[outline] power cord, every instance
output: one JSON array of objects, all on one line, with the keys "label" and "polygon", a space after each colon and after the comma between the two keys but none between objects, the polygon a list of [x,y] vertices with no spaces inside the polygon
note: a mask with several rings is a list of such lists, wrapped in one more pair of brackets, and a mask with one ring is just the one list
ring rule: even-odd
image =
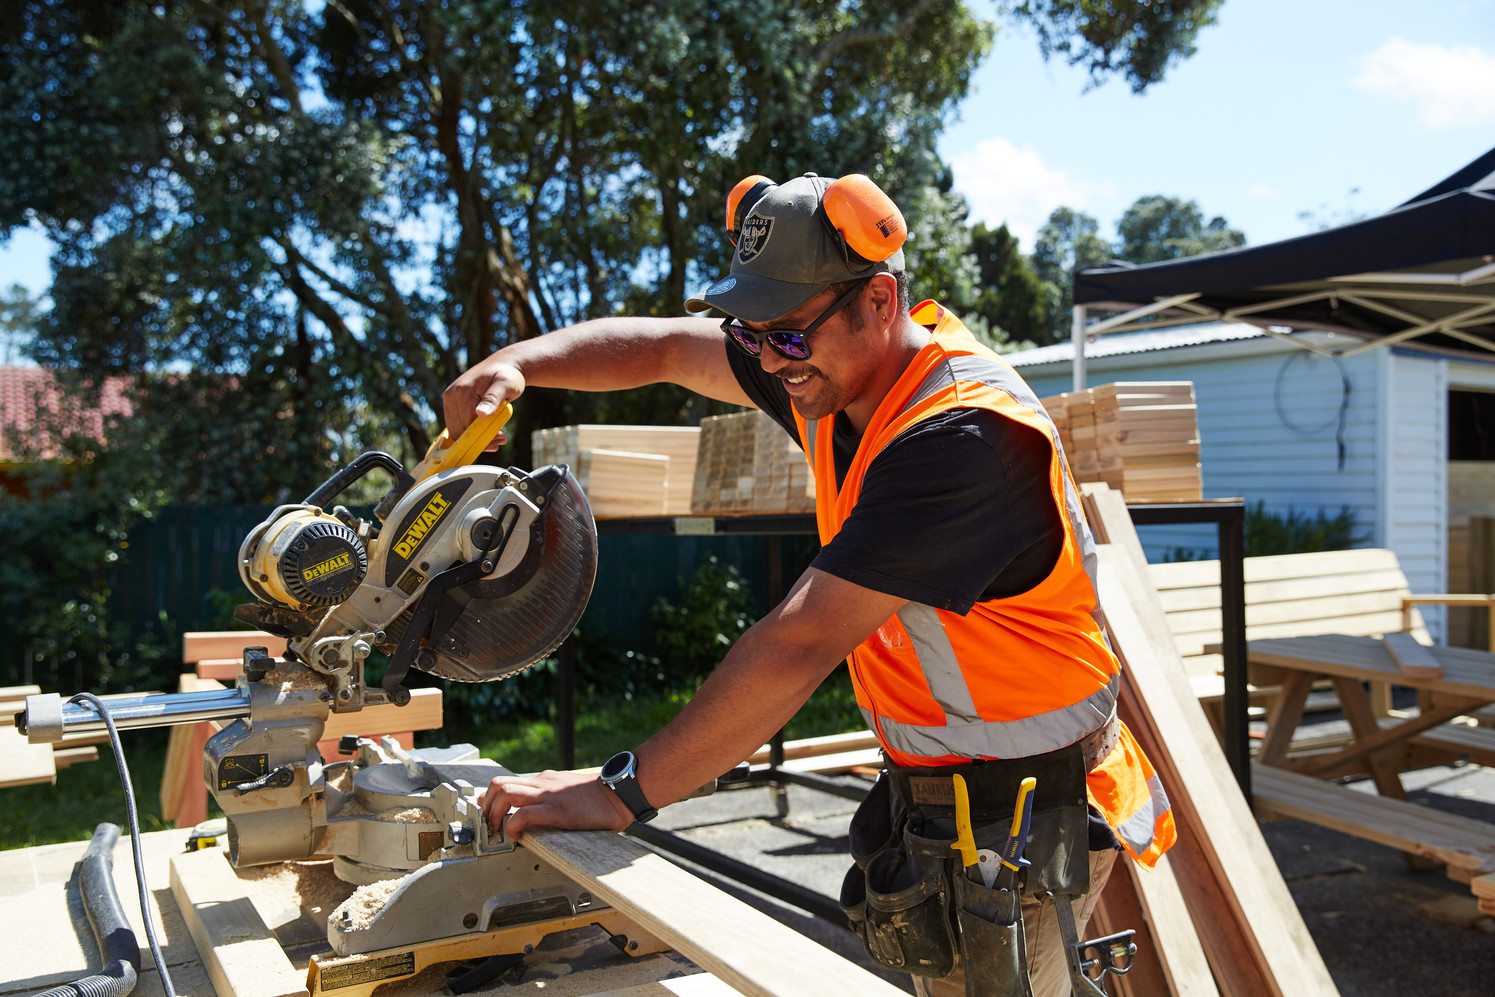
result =
[{"label": "power cord", "polygon": [[136,802],[133,788],[117,728],[103,701],[93,693],[81,692],[70,698],[69,703],[86,703],[98,713],[106,725],[116,760],[125,798],[141,912],[149,946],[166,997],[177,997],[158,941],[153,917],[147,901],[148,890],[145,875]]}]

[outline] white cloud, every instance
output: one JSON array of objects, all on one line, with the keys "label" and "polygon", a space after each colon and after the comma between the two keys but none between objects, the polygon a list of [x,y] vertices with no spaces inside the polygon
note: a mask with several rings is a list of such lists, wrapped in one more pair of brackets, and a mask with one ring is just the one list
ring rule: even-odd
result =
[{"label": "white cloud", "polygon": [[1495,56],[1474,46],[1445,46],[1434,44],[1416,44],[1395,36],[1361,60],[1361,73],[1352,82],[1354,86],[1366,91],[1415,100],[1421,123],[1432,130],[1484,123],[1495,119]]},{"label": "white cloud", "polygon": [[1248,194],[1254,198],[1265,199],[1273,199],[1277,197],[1278,191],[1274,186],[1266,184],[1255,184],[1248,188]]},{"label": "white cloud", "polygon": [[1031,251],[1037,231],[1056,207],[1064,206],[1085,211],[1095,200],[1113,196],[1114,191],[1110,184],[1075,179],[1045,163],[1033,147],[1018,148],[1004,137],[989,137],[978,142],[974,148],[950,157],[955,185],[971,205],[971,223],[984,222],[992,228],[1005,223],[1018,238],[1024,251]]}]

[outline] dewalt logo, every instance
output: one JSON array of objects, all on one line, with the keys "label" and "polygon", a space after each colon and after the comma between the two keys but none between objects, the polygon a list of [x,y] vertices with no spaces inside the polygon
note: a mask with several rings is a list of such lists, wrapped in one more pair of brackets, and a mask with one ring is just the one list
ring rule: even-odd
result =
[{"label": "dewalt logo", "polygon": [[401,538],[393,547],[394,552],[398,557],[408,560],[414,555],[430,532],[450,507],[450,502],[438,491],[431,499],[419,515],[410,524]]},{"label": "dewalt logo", "polygon": [[303,579],[308,583],[317,579],[350,567],[352,563],[352,555],[348,552],[343,552],[309,568],[302,572]]}]

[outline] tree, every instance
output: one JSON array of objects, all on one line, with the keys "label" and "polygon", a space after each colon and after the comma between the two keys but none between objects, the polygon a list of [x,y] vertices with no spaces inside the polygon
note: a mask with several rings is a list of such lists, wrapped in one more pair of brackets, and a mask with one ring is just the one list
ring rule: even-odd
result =
[{"label": "tree", "polygon": [[1200,29],[1213,24],[1222,0],[1179,0],[1172,2],[1149,0],[1011,0],[1005,5],[1017,20],[1031,24],[1036,30],[1045,58],[1061,53],[1071,65],[1085,65],[1090,73],[1092,87],[1114,72],[1124,76],[1135,93],[1162,79],[1169,64],[1195,53],[1194,42]]},{"label": "tree", "polygon": [[[898,193],[910,216],[956,243],[910,244],[910,260],[934,286],[959,288],[963,225],[933,142],[989,42],[990,28],[950,0],[835,5],[689,0],[668,4],[470,1],[440,5],[398,0],[344,0],[311,10],[294,0],[98,4],[89,0],[23,0],[0,12],[0,142],[13,152],[0,167],[0,227],[36,219],[59,246],[52,308],[39,329],[37,359],[94,373],[192,370],[191,426],[212,420],[224,454],[253,427],[281,455],[241,481],[244,501],[273,499],[267,488],[305,491],[353,449],[402,440],[406,456],[425,450],[443,386],[466,365],[499,345],[614,311],[678,313],[683,298],[727,262],[719,233],[722,197],[743,173],[866,172]],[[684,393],[658,390],[611,404],[612,414],[665,422],[683,417]],[[532,424],[596,415],[595,399],[535,394],[520,411]],[[182,494],[207,495],[202,481]]]},{"label": "tree", "polygon": [[1066,340],[1070,334],[1070,318],[1073,299],[1072,281],[1074,272],[1085,267],[1100,265],[1112,257],[1112,248],[1100,235],[1097,220],[1084,213],[1062,206],[1053,211],[1038,233],[1030,263],[1033,271],[1046,288],[1048,324],[1047,335],[1038,340],[1040,345]]},{"label": "tree", "polygon": [[1011,347],[1049,341],[1052,322],[1049,312],[1051,291],[1034,270],[1028,257],[1020,252],[1019,240],[1003,225],[994,230],[978,223],[971,235],[972,251],[979,269],[981,290],[974,310],[988,325],[994,339],[1004,346]]},{"label": "tree", "polygon": [[40,310],[38,302],[24,285],[13,283],[8,290],[0,294],[0,352],[0,363],[11,364],[18,358],[21,347],[29,343],[34,335]]},{"label": "tree", "polygon": [[1223,217],[1217,216],[1206,222],[1196,201],[1155,195],[1139,197],[1125,212],[1117,224],[1118,239],[1116,257],[1134,263],[1148,263],[1237,248],[1246,244],[1245,234],[1232,228]]}]

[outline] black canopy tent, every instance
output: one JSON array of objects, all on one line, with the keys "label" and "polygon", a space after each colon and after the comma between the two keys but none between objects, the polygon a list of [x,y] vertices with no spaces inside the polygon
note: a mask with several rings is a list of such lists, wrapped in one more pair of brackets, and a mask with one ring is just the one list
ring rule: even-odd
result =
[{"label": "black canopy tent", "polygon": [[[1093,334],[1219,321],[1248,323],[1312,351],[1340,357],[1411,339],[1432,350],[1495,351],[1495,152],[1494,148],[1450,176],[1383,215],[1304,236],[1260,246],[1147,265],[1116,264],[1079,271],[1074,278],[1073,353],[1075,390],[1086,387],[1085,342]],[[1244,583],[1238,531],[1227,549],[1222,528],[1221,567],[1223,648],[1225,661],[1224,750],[1243,791],[1250,795],[1244,631]],[[1349,333],[1355,341],[1337,349],[1289,332],[1297,328]],[[1091,310],[1115,313],[1092,324],[1088,321]]]},{"label": "black canopy tent", "polygon": [[[1245,322],[1284,337],[1290,329],[1319,329],[1351,333],[1361,341],[1334,351],[1294,336],[1292,341],[1311,350],[1343,356],[1415,338],[1430,348],[1495,350],[1495,152],[1494,148],[1455,173],[1385,214],[1331,229],[1265,245],[1140,266],[1116,264],[1082,270],[1074,277],[1075,388],[1084,388],[1084,339],[1093,334],[1212,321]],[[1092,324],[1087,321],[1092,311],[1122,312]]]}]

